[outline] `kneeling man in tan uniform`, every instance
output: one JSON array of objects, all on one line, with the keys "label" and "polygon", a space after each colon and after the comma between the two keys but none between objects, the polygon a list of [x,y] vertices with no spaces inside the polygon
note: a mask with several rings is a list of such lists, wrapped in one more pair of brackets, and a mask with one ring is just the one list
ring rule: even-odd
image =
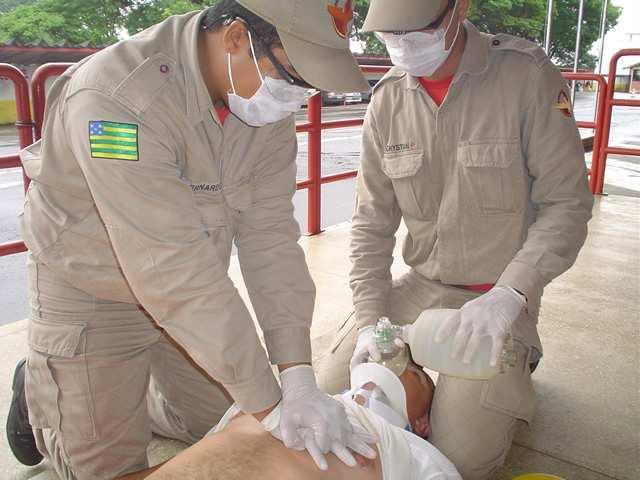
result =
[{"label": "kneeling man in tan uniform", "polygon": [[[532,421],[535,398],[528,365],[540,360],[542,349],[536,326],[543,288],[572,265],[586,237],[593,199],[588,189],[583,149],[571,110],[566,83],[544,52],[536,44],[507,35],[485,35],[465,19],[470,0],[372,0],[364,29],[375,32],[384,43],[395,66],[376,86],[366,115],[351,244],[351,277],[355,315],[342,325],[318,372],[321,387],[331,394],[342,390],[349,379],[349,368],[363,360],[373,324],[384,315],[397,324],[412,323],[423,310],[435,308],[461,308],[459,314],[436,332],[436,341],[453,338],[452,355],[470,363],[482,339],[491,338],[493,362],[497,361],[508,333],[513,336],[522,366],[486,382],[439,376],[432,412],[430,441],[455,464],[465,480],[490,479],[504,461],[518,423]],[[393,283],[390,271],[396,232],[402,219],[408,229],[402,255],[411,271]]]}]

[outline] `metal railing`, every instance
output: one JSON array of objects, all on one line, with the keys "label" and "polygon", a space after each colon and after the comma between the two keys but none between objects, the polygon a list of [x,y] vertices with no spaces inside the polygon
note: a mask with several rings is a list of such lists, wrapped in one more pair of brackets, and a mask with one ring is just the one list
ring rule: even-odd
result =
[{"label": "metal railing", "polygon": [[[20,70],[11,65],[5,64],[0,64],[0,77],[4,77],[8,79],[13,83],[16,101],[16,109],[17,117],[16,126],[18,131],[19,143],[20,148],[25,148],[33,143],[33,122],[31,116],[28,81]],[[0,244],[0,257],[2,256],[25,252],[26,247],[23,241],[14,241]],[[18,153],[9,155],[0,156],[0,169],[15,168],[22,166]],[[23,171],[23,179],[25,191],[28,185],[29,181]]]},{"label": "metal railing", "polygon": [[41,131],[44,121],[44,115],[46,99],[46,82],[49,78],[62,75],[67,69],[73,65],[72,63],[49,63],[41,66],[35,71],[31,83],[31,89],[34,111],[34,133],[36,142],[41,138]]},{"label": "metal railing", "polygon": [[610,61],[608,76],[608,86],[602,123],[603,130],[602,133],[601,144],[597,166],[594,192],[598,194],[603,194],[605,172],[607,159],[609,154],[640,156],[640,149],[634,148],[615,147],[609,145],[612,114],[614,106],[623,106],[640,107],[640,100],[630,99],[618,99],[614,98],[617,69],[619,59],[625,56],[640,56],[640,48],[633,49],[623,49],[614,54]]},{"label": "metal railing", "polygon": [[[297,125],[296,132],[308,132],[308,178],[297,185],[298,190],[308,189],[307,207],[308,211],[307,222],[307,235],[314,235],[321,232],[321,195],[322,185],[352,178],[357,175],[357,170],[348,171],[323,177],[321,171],[321,138],[322,130],[359,126],[363,124],[362,118],[322,122],[322,97],[319,92],[308,99],[307,123]],[[374,66],[362,66],[363,73],[386,73],[390,67]]]},{"label": "metal railing", "polygon": [[602,144],[603,125],[607,92],[607,83],[603,75],[591,73],[583,73],[563,72],[562,75],[567,80],[597,81],[598,87],[596,101],[596,107],[593,121],[576,121],[578,128],[586,128],[594,130],[593,146],[591,167],[588,171],[589,179],[589,184],[591,192],[595,194],[597,191],[597,174]]},{"label": "metal railing", "polygon": [[[322,176],[321,165],[321,136],[323,130],[360,126],[364,123],[362,118],[322,122],[322,96],[319,92],[308,99],[307,122],[297,125],[296,132],[308,134],[308,178],[297,183],[297,190],[308,190],[308,198],[307,202],[308,216],[307,234],[314,235],[321,232],[321,215],[322,185],[353,178],[357,175],[357,170]],[[26,147],[41,137],[45,105],[45,85],[48,78],[60,75],[73,64],[67,63],[52,63],[44,65],[37,69],[33,76],[31,97],[33,101],[35,122],[31,118],[28,83],[23,74],[16,68],[7,64],[0,64],[0,76],[8,78],[14,82],[17,108],[17,125],[21,149]],[[637,154],[640,150],[608,147],[612,105],[629,105],[640,106],[640,101],[613,100],[613,83],[610,71],[610,78],[608,86],[603,76],[589,73],[563,73],[564,77],[569,80],[589,80],[598,82],[597,106],[594,121],[577,121],[578,127],[594,129],[594,147],[590,184],[593,193],[602,193],[602,187],[598,182],[604,177],[604,162],[608,153],[612,153]],[[0,244],[0,257],[26,251],[26,247],[22,241]],[[0,169],[21,167],[18,154],[0,156]],[[363,73],[385,74],[390,67],[378,66],[362,66]],[[622,50],[615,59],[625,55],[640,55],[640,50]],[[23,173],[26,191],[29,180]],[[614,59],[612,63],[615,69]]]}]

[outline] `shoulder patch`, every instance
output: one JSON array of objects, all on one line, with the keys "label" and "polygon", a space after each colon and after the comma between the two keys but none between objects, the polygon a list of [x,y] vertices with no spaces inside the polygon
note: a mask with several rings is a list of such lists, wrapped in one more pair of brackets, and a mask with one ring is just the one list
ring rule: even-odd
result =
[{"label": "shoulder patch", "polygon": [[113,96],[132,110],[137,115],[143,113],[152,103],[175,74],[176,65],[175,61],[163,53],[158,53],[148,58],[132,71],[114,90]]},{"label": "shoulder patch", "polygon": [[98,158],[118,160],[138,161],[138,125],[134,124],[105,121],[89,121],[89,127],[88,131],[91,156],[93,158]]},{"label": "shoulder patch", "polygon": [[564,90],[560,90],[558,94],[556,104],[555,102],[554,108],[560,111],[565,117],[572,118],[572,112],[571,103],[567,94]]},{"label": "shoulder patch", "polygon": [[492,37],[490,41],[490,51],[516,52],[525,55],[533,59],[535,64],[540,67],[549,60],[543,49],[533,42],[515,36],[504,34],[497,34]]}]

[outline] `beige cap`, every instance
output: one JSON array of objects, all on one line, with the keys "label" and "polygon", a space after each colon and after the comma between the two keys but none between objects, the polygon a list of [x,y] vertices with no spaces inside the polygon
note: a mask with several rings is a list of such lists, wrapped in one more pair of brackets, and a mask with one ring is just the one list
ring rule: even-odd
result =
[{"label": "beige cap", "polygon": [[349,36],[353,22],[353,0],[237,0],[237,2],[276,27],[286,53],[293,66],[306,82],[319,89],[327,91],[350,92],[366,91],[370,88],[350,50]]},{"label": "beige cap", "polygon": [[437,19],[439,15],[447,4],[447,0],[371,0],[370,6],[363,26],[362,31],[408,31],[422,29]]}]

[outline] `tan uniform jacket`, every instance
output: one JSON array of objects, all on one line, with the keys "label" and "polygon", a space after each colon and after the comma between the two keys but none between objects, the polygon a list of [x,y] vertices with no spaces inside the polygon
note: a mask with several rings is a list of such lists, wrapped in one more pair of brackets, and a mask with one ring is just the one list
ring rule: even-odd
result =
[{"label": "tan uniform jacket", "polygon": [[[222,383],[245,411],[254,412],[267,408],[279,399],[280,391],[247,309],[227,274],[233,241],[237,247],[241,269],[273,363],[311,361],[309,332],[316,291],[297,242],[300,229],[293,216],[292,198],[296,188],[296,136],[293,116],[276,124],[260,128],[248,127],[231,114],[221,125],[199,71],[197,49],[199,15],[193,13],[169,19],[136,36],[105,49],[72,68],[54,84],[49,94],[43,140],[22,152],[23,164],[33,181],[27,195],[23,220],[24,239],[33,255],[72,284],[102,299],[141,304],[164,329],[213,377]],[[96,122],[127,124],[137,140],[128,159],[104,158],[96,132]]]},{"label": "tan uniform jacket", "polygon": [[531,323],[516,326],[516,334],[541,349],[535,325],[544,286],[571,266],[586,237],[593,199],[588,189],[583,149],[576,125],[564,101],[569,99],[566,83],[541,49],[527,41],[506,35],[491,36],[479,33],[473,25],[466,21],[467,42],[462,61],[442,105],[438,108],[416,79],[394,67],[377,86],[366,115],[352,235],[352,262],[351,283],[359,327],[373,322],[384,313],[391,284],[390,268],[395,234],[402,216],[408,230],[402,254],[406,263],[426,278],[451,285],[503,284],[527,294]]}]

